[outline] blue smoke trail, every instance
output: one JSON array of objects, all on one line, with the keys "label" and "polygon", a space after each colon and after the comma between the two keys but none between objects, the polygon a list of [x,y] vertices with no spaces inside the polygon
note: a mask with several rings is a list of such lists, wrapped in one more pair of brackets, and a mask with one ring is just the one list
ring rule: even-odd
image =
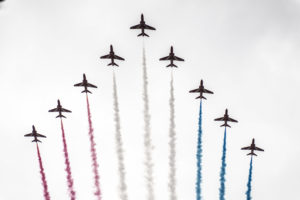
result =
[{"label": "blue smoke trail", "polygon": [[197,153],[197,175],[196,190],[197,200],[201,200],[201,191],[202,173],[201,175],[202,167],[202,100],[200,100],[199,120],[198,123],[198,136]]},{"label": "blue smoke trail", "polygon": [[225,181],[226,167],[226,126],[225,128],[224,135],[223,146],[222,163],[220,175],[220,182],[219,195],[219,199],[221,200],[225,200],[225,183],[226,179]]},{"label": "blue smoke trail", "polygon": [[252,176],[252,155],[251,157],[250,166],[249,170],[249,174],[247,186],[246,197],[247,195],[247,200],[251,200],[251,192],[252,186],[251,188]]}]

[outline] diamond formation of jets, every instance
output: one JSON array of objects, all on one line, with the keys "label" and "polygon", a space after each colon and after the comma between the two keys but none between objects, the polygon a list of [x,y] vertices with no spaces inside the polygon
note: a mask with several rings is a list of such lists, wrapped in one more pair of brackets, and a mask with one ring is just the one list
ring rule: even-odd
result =
[{"label": "diamond formation of jets", "polygon": [[185,60],[179,57],[175,56],[173,49],[173,46],[171,46],[169,55],[165,57],[160,58],[159,60],[161,61],[170,60],[170,64],[165,67],[174,67],[178,68],[177,67],[174,63],[174,61],[183,61]]},{"label": "diamond formation of jets", "polygon": [[120,66],[114,62],[115,58],[116,60],[120,60],[124,61],[125,59],[115,54],[113,50],[113,46],[111,44],[110,46],[110,50],[109,54],[105,55],[100,57],[100,59],[110,59],[111,61],[112,62],[107,65],[110,66]]},{"label": "diamond formation of jets", "polygon": [[84,90],[80,93],[93,93],[91,92],[87,89],[89,87],[93,88],[97,88],[98,87],[94,85],[89,83],[88,82],[86,78],[86,76],[87,75],[83,74],[83,81],[80,83],[74,85],[74,87],[84,87]]},{"label": "diamond formation of jets", "polygon": [[225,112],[224,116],[220,118],[216,118],[215,121],[224,121],[224,124],[220,126],[222,127],[224,126],[226,127],[230,127],[231,129],[231,126],[226,122],[233,122],[237,123],[238,121],[229,117],[228,113],[228,109],[226,109]]},{"label": "diamond formation of jets", "polygon": [[71,111],[63,108],[60,103],[60,100],[57,100],[58,105],[57,106],[57,107],[48,111],[49,112],[58,112],[59,114],[60,115],[56,116],[56,118],[60,117],[60,118],[64,117],[62,118],[66,118],[63,114],[62,116],[62,112],[66,112],[71,113]]},{"label": "diamond formation of jets", "polygon": [[145,36],[149,37],[150,36],[145,33],[145,29],[152,30],[156,30],[155,28],[150,26],[145,23],[143,14],[141,14],[141,19],[140,23],[129,28],[132,29],[141,29],[141,33],[137,35],[139,36],[137,37],[141,36],[143,37]]},{"label": "diamond formation of jets", "polygon": [[31,133],[24,135],[24,137],[34,137],[34,140],[31,142],[40,142],[42,141],[38,140],[38,137],[42,137],[45,138],[47,137],[43,135],[38,133],[36,130],[34,125],[33,124],[32,129],[33,129]]},{"label": "diamond formation of jets", "polygon": [[246,155],[250,155],[253,156],[251,155],[258,156],[253,152],[256,151],[264,151],[264,150],[260,148],[255,145],[255,140],[253,137],[252,142],[250,146],[241,148],[241,150],[251,150],[251,152]]},{"label": "diamond formation of jets", "polygon": [[200,83],[199,87],[197,89],[191,90],[190,89],[189,93],[199,93],[201,94],[197,97],[195,98],[198,99],[205,99],[207,98],[203,96],[203,93],[213,94],[213,92],[204,88],[203,81],[202,79],[200,82]]}]

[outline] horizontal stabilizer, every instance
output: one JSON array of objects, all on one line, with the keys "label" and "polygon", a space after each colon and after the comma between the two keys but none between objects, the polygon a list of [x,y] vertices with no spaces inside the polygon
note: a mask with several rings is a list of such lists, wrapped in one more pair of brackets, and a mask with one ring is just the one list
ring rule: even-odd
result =
[{"label": "horizontal stabilizer", "polygon": [[112,62],[107,65],[109,66],[120,66],[116,64],[117,63]]},{"label": "horizontal stabilizer", "polygon": [[224,124],[219,127],[225,127],[223,126],[231,128],[231,126],[225,123],[226,124]]},{"label": "horizontal stabilizer", "polygon": [[41,141],[37,139],[35,139],[31,142],[40,142],[41,144]]},{"label": "horizontal stabilizer", "polygon": [[145,36],[149,37],[150,36],[145,33],[141,33],[136,37],[143,36],[144,37]]},{"label": "horizontal stabilizer", "polygon": [[206,101],[206,97],[203,96],[199,96],[195,99],[205,99]]},{"label": "horizontal stabilizer", "polygon": [[178,68],[175,64],[171,63],[165,67],[174,67]]},{"label": "horizontal stabilizer", "polygon": [[84,90],[80,93],[91,93],[91,94],[93,93],[88,90]]},{"label": "horizontal stabilizer", "polygon": [[252,152],[250,153],[246,155],[252,155],[257,156],[255,153]]},{"label": "horizontal stabilizer", "polygon": [[67,118],[63,115],[59,115],[55,117],[58,118],[60,117],[61,118]]}]

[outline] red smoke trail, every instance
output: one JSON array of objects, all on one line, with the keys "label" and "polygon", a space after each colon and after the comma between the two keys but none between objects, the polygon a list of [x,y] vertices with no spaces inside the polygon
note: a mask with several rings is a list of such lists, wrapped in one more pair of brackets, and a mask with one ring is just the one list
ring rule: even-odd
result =
[{"label": "red smoke trail", "polygon": [[89,101],[87,93],[86,95],[87,109],[88,113],[89,131],[89,135],[91,147],[91,151],[92,161],[94,177],[94,183],[96,188],[96,192],[94,193],[96,196],[98,200],[101,200],[101,192],[99,184],[99,177],[98,168],[97,157],[96,150],[95,148],[96,144],[94,141],[94,137],[92,124],[90,108]]},{"label": "red smoke trail", "polygon": [[64,129],[62,119],[61,120],[61,127],[63,143],[63,148],[65,159],[65,163],[66,167],[65,171],[67,172],[67,177],[68,185],[69,195],[71,199],[71,200],[75,200],[75,192],[73,188],[73,179],[72,177],[70,164],[69,159],[67,148],[67,144],[66,142]]},{"label": "red smoke trail", "polygon": [[43,190],[44,188],[44,196],[45,200],[50,200],[50,196],[48,192],[48,187],[45,174],[44,171],[43,165],[39,149],[38,144],[39,143],[36,143],[38,158],[39,160],[40,172],[42,180]]}]

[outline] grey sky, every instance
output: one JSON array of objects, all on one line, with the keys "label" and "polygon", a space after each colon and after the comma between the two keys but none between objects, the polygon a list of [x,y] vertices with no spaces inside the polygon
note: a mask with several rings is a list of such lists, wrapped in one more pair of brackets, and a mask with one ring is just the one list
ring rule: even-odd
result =
[{"label": "grey sky", "polygon": [[177,135],[178,199],[195,199],[197,122],[198,118],[199,101],[187,91],[196,88],[202,78],[206,87],[214,92],[203,104],[203,199],[217,199],[218,195],[223,129],[212,120],[223,115],[225,108],[229,108],[229,114],[240,121],[228,131],[228,143],[226,197],[231,200],[244,199],[250,159],[240,148],[249,144],[254,136],[258,145],[266,150],[254,159],[253,184],[253,199],[258,200],[296,199],[299,194],[300,163],[299,158],[300,149],[299,118],[300,60],[300,0],[243,0],[211,1],[179,0],[151,1],[135,0],[125,1],[117,0],[103,1],[55,0],[51,1],[39,0],[13,0],[3,3],[0,12],[0,86],[2,93],[1,103],[0,178],[0,200],[32,199],[39,200],[43,197],[35,146],[22,136],[31,131],[31,124],[35,125],[38,131],[48,137],[40,146],[51,197],[57,200],[67,199],[67,194],[59,120],[46,111],[55,106],[59,97],[64,107],[73,111],[64,122],[75,188],[79,199],[93,199],[93,178],[89,151],[88,128],[85,98],[73,84],[82,81],[82,74],[86,73],[88,81],[98,86],[90,97],[90,102],[98,154],[100,181],[104,199],[118,199],[117,188],[118,182],[113,120],[112,83],[112,68],[106,66],[108,62],[98,59],[109,51],[109,45],[113,43],[115,52],[126,59],[116,71],[122,132],[124,140],[125,160],[128,184],[128,200],[145,199],[143,156],[142,39],[136,37],[138,31],[129,30],[130,26],[138,23],[140,15],[143,11],[147,23],[157,28],[156,32],[148,31],[151,37],[145,40],[149,82],[150,110],[154,149],[154,161],[155,195],[157,199],[167,199],[169,109],[168,105],[170,73],[165,63],[157,60],[169,52],[170,45],[174,46],[175,54],[186,59],[174,72],[176,128]]}]

